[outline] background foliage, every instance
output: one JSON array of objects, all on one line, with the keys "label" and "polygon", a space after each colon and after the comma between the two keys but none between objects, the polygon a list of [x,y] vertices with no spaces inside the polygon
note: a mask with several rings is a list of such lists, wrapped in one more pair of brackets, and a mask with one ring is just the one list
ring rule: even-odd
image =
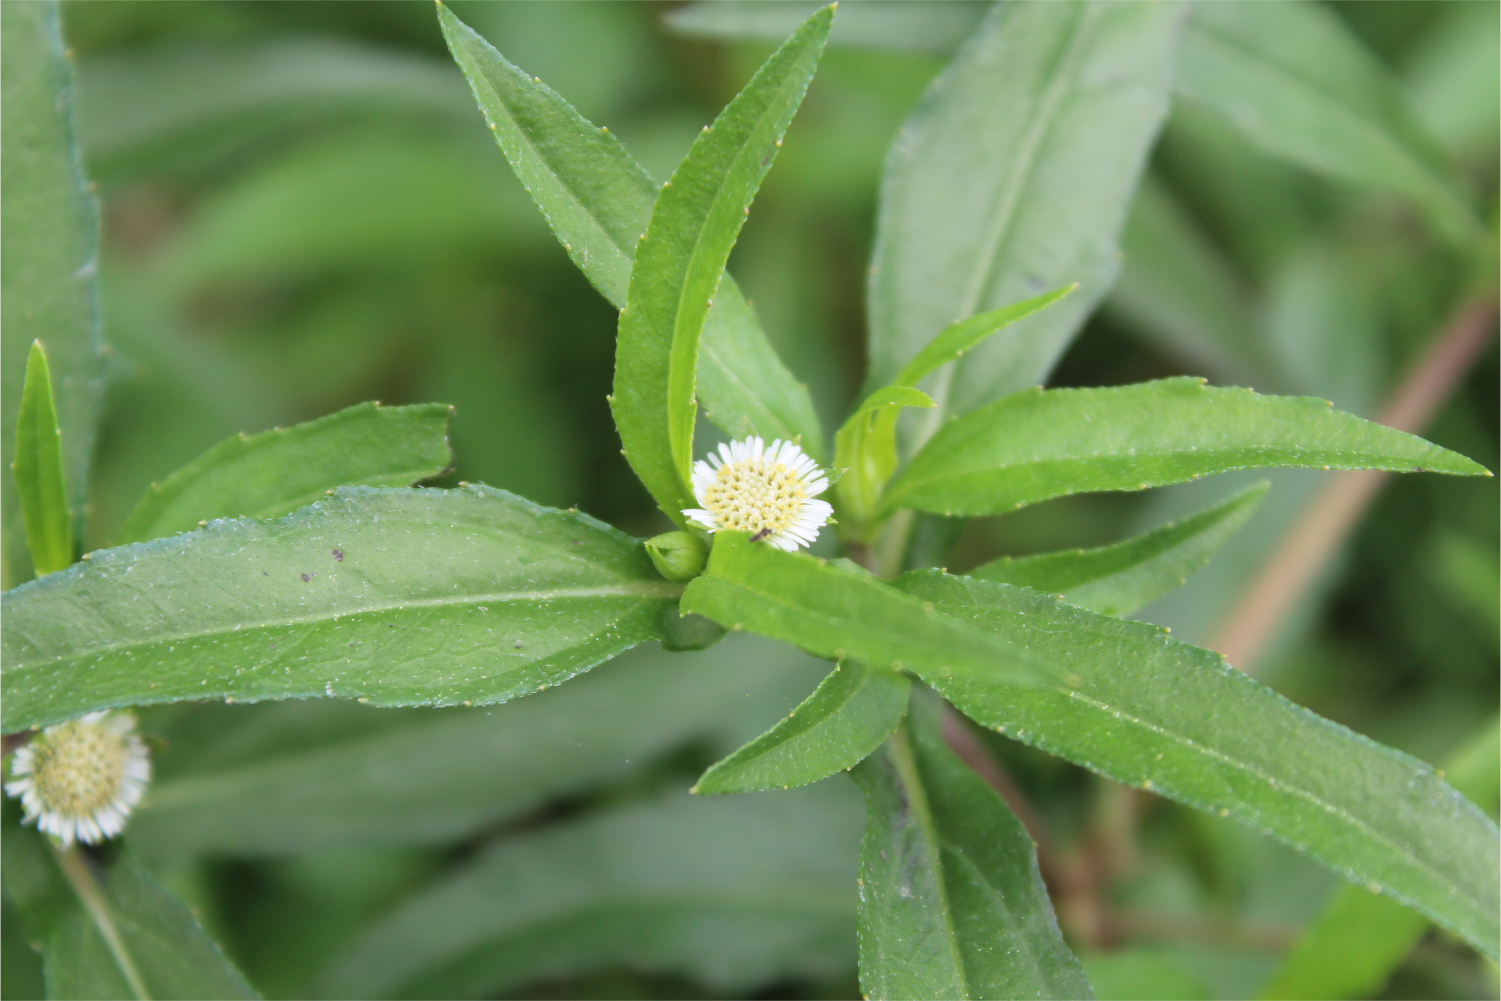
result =
[{"label": "background foliage", "polygon": [[[140,493],[223,437],[316,418],[361,401],[453,403],[454,470],[439,482],[481,481],[648,536],[667,525],[623,460],[608,408],[616,315],[559,249],[484,128],[427,3],[174,4],[74,2],[64,6],[64,31],[76,58],[78,139],[103,207],[100,266],[108,356],[86,525],[88,550],[117,540]],[[158,782],[130,831],[137,859],[184,899],[257,989],[268,996],[855,996],[854,879],[862,808],[858,789],[839,779],[800,791],[688,802],[686,789],[704,767],[786,714],[821,677],[821,663],[766,641],[734,635],[709,651],[678,656],[644,648],[566,687],[489,710],[381,710],[335,702],[157,707],[139,714],[157,744]],[[1127,224],[1120,278],[1049,383],[1099,387],[1186,373],[1269,392],[1317,394],[1373,417],[1471,286],[1445,223],[1443,194],[1410,180],[1405,199],[1369,186],[1370,151],[1336,164],[1299,160],[1294,121],[1255,144],[1207,112],[1216,76],[1184,65],[1174,106]],[[1237,825],[1133,793],[1000,737],[975,731],[1032,811],[1061,924],[1101,997],[1254,997],[1339,887],[1315,864]],[[1497,705],[1497,482],[1409,476],[1392,482],[1256,663],[1257,677],[1323,715],[1429,761],[1444,762],[1482,731]],[[730,261],[775,345],[832,429],[860,390],[876,187],[889,143],[944,60],[954,35],[937,30],[914,51],[831,47]],[[666,31],[658,4],[455,4],[453,12],[619,137],[654,177],[664,177],[770,50],[771,44],[718,42]],[[1497,4],[1456,2],[1334,4],[1328,8],[1407,94],[1496,225]],[[970,523],[945,562],[960,572],[1000,556],[1103,544],[1226,497],[1261,477],[1231,476],[1142,495],[1081,495]],[[1192,584],[1135,613],[1212,648],[1266,558],[1315,494],[1319,473],[1277,470],[1267,501]],[[1381,990],[1389,997],[1495,997],[1495,972],[1447,936],[1429,931]],[[1425,430],[1427,438],[1497,468],[1497,354],[1493,343]],[[40,997],[36,958],[17,937],[7,897],[3,996]],[[1356,95],[1374,92],[1364,66],[1346,68]],[[1355,971],[1367,942],[1332,952]]]}]

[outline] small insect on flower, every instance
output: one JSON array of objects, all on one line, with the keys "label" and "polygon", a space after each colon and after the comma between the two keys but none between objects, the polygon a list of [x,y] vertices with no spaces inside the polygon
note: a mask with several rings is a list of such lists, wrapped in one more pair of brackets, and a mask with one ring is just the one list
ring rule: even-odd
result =
[{"label": "small insect on flower", "polygon": [[823,470],[794,443],[777,439],[768,448],[759,436],[720,445],[718,454],[695,463],[692,474],[693,493],[703,508],[683,510],[683,514],[712,533],[724,530],[750,532],[754,539],[788,552],[812,543],[833,512],[830,504],[815,498],[829,487]]},{"label": "small insect on flower", "polygon": [[134,719],[128,714],[97,712],[48,728],[15,752],[10,771],[13,779],[3,786],[8,796],[21,798],[26,822],[37,822],[38,829],[59,839],[66,848],[76,840],[95,845],[122,832],[126,818],[143,795],[150,778],[149,752],[143,741],[133,733]]}]

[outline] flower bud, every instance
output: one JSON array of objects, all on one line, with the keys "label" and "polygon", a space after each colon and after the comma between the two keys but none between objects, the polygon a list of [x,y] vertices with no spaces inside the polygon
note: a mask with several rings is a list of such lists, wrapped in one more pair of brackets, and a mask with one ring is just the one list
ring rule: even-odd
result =
[{"label": "flower bud", "polygon": [[675,531],[660,535],[646,541],[646,549],[657,570],[668,580],[681,583],[688,582],[701,574],[706,566],[709,549],[707,543],[698,536],[686,531]]}]

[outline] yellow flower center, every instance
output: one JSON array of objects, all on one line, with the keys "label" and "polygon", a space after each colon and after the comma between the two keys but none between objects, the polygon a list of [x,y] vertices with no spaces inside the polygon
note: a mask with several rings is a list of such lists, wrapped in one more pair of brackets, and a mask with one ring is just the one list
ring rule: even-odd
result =
[{"label": "yellow flower center", "polygon": [[121,788],[127,760],[127,742],[125,737],[102,726],[74,721],[62,725],[51,734],[33,739],[33,787],[45,810],[68,816],[91,816],[114,801]]},{"label": "yellow flower center", "polygon": [[807,496],[803,479],[786,465],[759,456],[725,464],[718,469],[712,484],[705,488],[700,500],[706,510],[715,515],[723,529],[755,533],[767,529],[777,534],[792,524]]}]

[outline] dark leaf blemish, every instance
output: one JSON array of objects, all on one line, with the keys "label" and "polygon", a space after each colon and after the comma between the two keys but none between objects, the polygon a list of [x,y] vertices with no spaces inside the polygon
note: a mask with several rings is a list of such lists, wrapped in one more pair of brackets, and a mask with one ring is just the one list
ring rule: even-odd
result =
[{"label": "dark leaf blemish", "polygon": [[336,562],[342,562],[344,559],[344,554],[341,549],[332,549],[332,556]]}]

